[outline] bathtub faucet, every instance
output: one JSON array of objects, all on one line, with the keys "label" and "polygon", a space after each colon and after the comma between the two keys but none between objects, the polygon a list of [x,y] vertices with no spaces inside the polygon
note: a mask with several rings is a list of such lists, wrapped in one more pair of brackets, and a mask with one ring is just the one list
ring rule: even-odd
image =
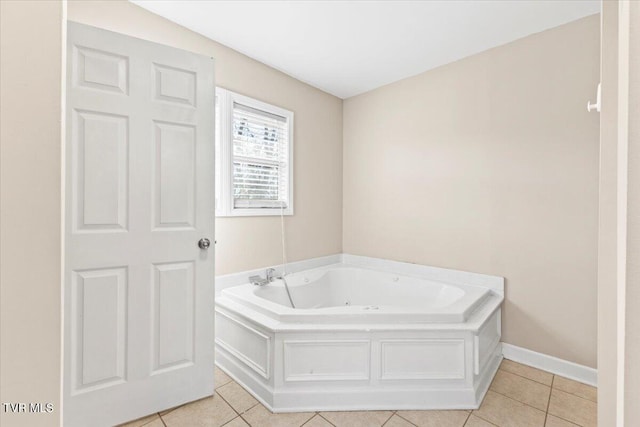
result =
[{"label": "bathtub faucet", "polygon": [[276,270],[272,268],[266,269],[266,278],[263,278],[259,275],[250,276],[249,279],[250,283],[257,286],[263,286],[272,282],[278,279],[282,279],[282,276],[276,275]]},{"label": "bathtub faucet", "polygon": [[268,283],[270,283],[278,279],[282,279],[282,276],[280,275],[276,275],[276,270],[272,268],[268,268],[266,271],[266,279]]}]

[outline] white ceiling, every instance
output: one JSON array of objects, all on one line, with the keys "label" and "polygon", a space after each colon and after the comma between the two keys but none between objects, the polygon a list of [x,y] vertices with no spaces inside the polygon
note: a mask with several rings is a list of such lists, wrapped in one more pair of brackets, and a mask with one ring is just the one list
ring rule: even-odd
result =
[{"label": "white ceiling", "polygon": [[537,32],[563,24],[600,11],[600,0],[587,0],[401,1],[246,1],[129,0],[138,5],[340,98],[347,98]]}]

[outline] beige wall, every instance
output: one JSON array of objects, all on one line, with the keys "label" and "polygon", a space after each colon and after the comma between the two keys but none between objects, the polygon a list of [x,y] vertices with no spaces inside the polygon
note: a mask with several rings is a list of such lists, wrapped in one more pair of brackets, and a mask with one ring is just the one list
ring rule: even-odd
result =
[{"label": "beige wall", "polygon": [[52,402],[56,410],[50,414],[10,414],[0,407],[0,424],[4,427],[18,426],[23,427],[57,425],[60,415],[61,281],[61,99],[63,28],[63,5],[61,1],[41,2],[30,1],[24,2],[0,1],[0,231],[0,367],[0,402]]},{"label": "beige wall", "polygon": [[503,331],[503,341],[592,367],[596,365],[596,290],[598,183],[598,115],[586,113],[586,100],[593,99],[599,76],[599,16],[592,16],[511,43],[344,101],[344,252],[504,276],[506,280]]},{"label": "beige wall", "polygon": [[[342,250],[342,100],[305,84],[267,66],[125,1],[69,1],[67,19],[191,51],[212,56],[216,59],[216,84],[223,87],[293,111],[295,115],[294,203],[295,215],[286,219],[288,260],[292,261],[338,253]],[[216,275],[224,274],[281,263],[280,217],[251,217],[247,218],[219,218],[216,222]]]}]

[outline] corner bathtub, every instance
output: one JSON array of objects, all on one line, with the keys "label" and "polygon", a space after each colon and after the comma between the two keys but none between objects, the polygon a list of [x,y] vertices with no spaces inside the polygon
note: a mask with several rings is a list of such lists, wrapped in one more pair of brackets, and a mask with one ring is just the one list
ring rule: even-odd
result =
[{"label": "corner bathtub", "polygon": [[[247,284],[226,288],[216,298],[216,359],[219,366],[247,388],[266,406],[275,412],[335,410],[396,409],[469,409],[478,407],[500,363],[502,279],[479,275],[378,260],[383,269],[364,268],[356,263],[340,263],[290,274],[286,278],[296,308],[291,308],[282,280],[261,287]],[[493,287],[461,283],[465,280],[478,283],[477,277],[488,278]],[[432,276],[443,272],[448,281],[436,280]]]}]

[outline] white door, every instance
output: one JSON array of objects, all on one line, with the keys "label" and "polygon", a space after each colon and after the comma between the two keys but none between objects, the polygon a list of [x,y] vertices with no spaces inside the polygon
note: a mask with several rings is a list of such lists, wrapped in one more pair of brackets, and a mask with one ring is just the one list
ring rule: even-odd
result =
[{"label": "white door", "polygon": [[200,249],[199,239],[214,239],[214,66],[211,58],[76,23],[68,23],[66,180],[65,195],[64,383],[64,427],[113,425],[213,394],[214,344],[214,248]]}]

